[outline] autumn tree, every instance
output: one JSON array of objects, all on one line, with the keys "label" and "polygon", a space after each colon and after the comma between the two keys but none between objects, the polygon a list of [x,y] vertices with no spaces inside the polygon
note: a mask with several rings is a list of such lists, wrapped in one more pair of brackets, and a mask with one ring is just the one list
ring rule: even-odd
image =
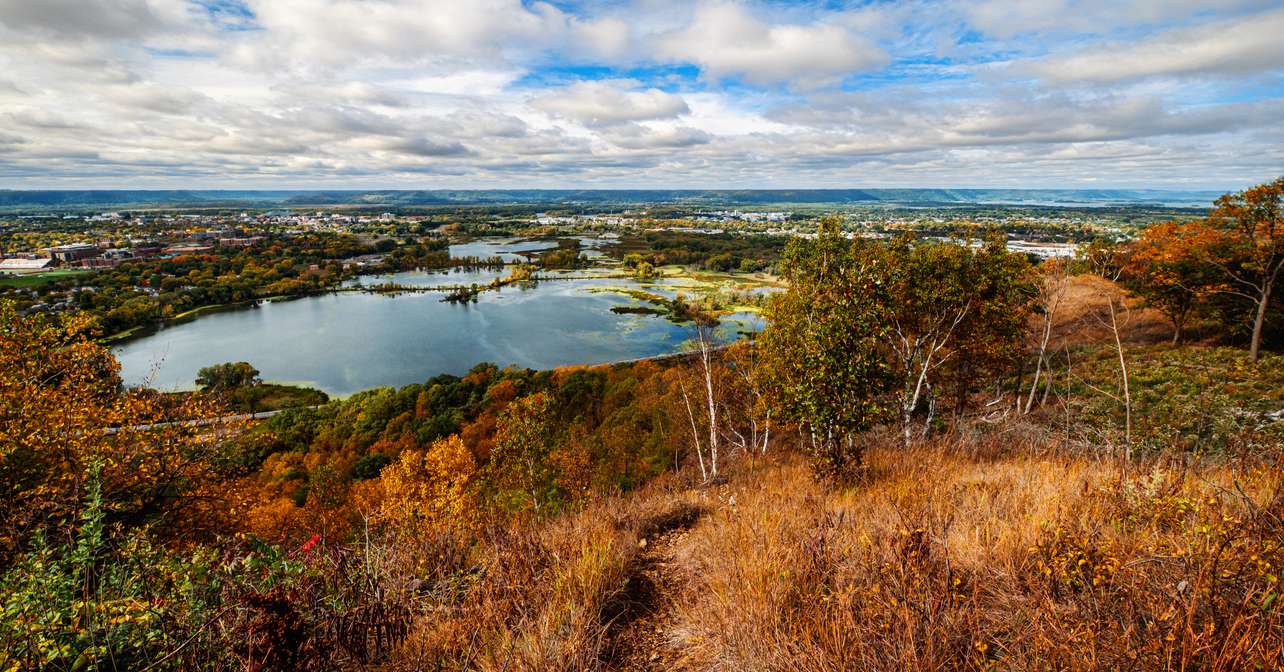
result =
[{"label": "autumn tree", "polygon": [[90,464],[99,464],[98,481],[104,519],[109,523],[193,523],[193,516],[206,514],[218,494],[211,489],[220,448],[220,425],[208,427],[181,422],[218,415],[220,409],[201,399],[171,400],[152,392],[122,390],[118,364],[106,348],[94,342],[96,323],[80,314],[62,319],[18,315],[10,302],[0,302],[0,557],[23,545],[27,534],[38,528],[62,529],[74,524],[75,512],[84,498],[84,479]]},{"label": "autumn tree", "polygon": [[1131,243],[1123,273],[1127,286],[1149,305],[1164,314],[1173,325],[1172,343],[1177,345],[1182,339],[1187,320],[1196,307],[1201,296],[1211,284],[1209,266],[1200,258],[1199,251],[1207,246],[1208,228],[1201,222],[1187,223],[1168,221],[1154,224],[1144,229],[1136,240]]},{"label": "autumn tree", "polygon": [[1208,224],[1222,236],[1217,244],[1203,247],[1206,260],[1218,269],[1228,282],[1224,291],[1246,298],[1253,304],[1249,358],[1255,362],[1259,359],[1263,329],[1276,285],[1284,268],[1284,223],[1281,219],[1281,197],[1284,192],[1284,176],[1271,182],[1253,187],[1242,192],[1221,196],[1208,219]]},{"label": "autumn tree", "polygon": [[479,503],[477,497],[478,466],[472,454],[457,434],[436,441],[426,450],[407,450],[383,470],[380,477],[382,496],[372,516],[375,522],[412,534],[436,536],[465,533],[474,530],[478,522]]},{"label": "autumn tree", "polygon": [[788,244],[782,262],[782,274],[789,284],[788,290],[769,301],[766,313],[769,325],[759,340],[768,381],[764,386],[776,418],[804,425],[810,432],[812,453],[827,471],[841,475],[860,465],[863,453],[855,435],[882,417],[885,409],[880,399],[890,384],[888,363],[878,350],[888,329],[880,313],[880,290],[877,285],[879,255],[869,253],[873,242],[846,240],[836,219],[822,221],[816,239],[795,239]]}]

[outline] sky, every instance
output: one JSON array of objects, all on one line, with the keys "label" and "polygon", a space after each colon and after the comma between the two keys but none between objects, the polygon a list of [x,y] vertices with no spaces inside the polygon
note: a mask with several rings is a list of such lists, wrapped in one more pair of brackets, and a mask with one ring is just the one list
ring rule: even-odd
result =
[{"label": "sky", "polygon": [[0,0],[0,188],[257,188],[261,189],[752,188],[969,187],[1236,189],[1284,175],[1284,3],[1279,0],[913,0],[905,2],[658,0]]}]

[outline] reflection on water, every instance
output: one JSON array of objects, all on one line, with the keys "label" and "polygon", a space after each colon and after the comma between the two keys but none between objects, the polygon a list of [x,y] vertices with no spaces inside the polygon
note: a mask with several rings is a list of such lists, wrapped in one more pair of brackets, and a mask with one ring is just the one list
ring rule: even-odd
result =
[{"label": "reflection on water", "polygon": [[[637,304],[636,300],[616,293],[588,291],[595,287],[620,286],[628,281],[593,278],[549,281],[480,294],[477,304],[445,304],[439,292],[388,295],[348,292],[264,304],[251,308],[213,314],[167,328],[116,348],[126,382],[166,389],[190,388],[199,368],[220,362],[249,361],[261,371],[265,380],[307,383],[338,396],[371,388],[421,382],[439,373],[462,374],[480,361],[542,369],[574,364],[591,364],[654,356],[678,351],[691,334],[690,329],[656,316],[612,313],[611,307]],[[494,273],[489,271],[445,273],[415,272],[366,279],[368,283],[387,281],[408,284],[488,282],[491,275],[463,281],[467,273]],[[726,336],[761,327],[755,315],[745,313],[724,321]]]},{"label": "reflection on water", "polygon": [[344,287],[364,286],[369,287],[382,283],[393,283],[405,286],[425,288],[442,287],[449,287],[474,284],[485,285],[508,274],[508,270],[500,268],[466,269],[457,269],[411,271],[376,275],[367,275],[343,282]]},{"label": "reflection on water", "polygon": [[450,245],[449,250],[451,258],[459,258],[474,257],[482,259],[488,259],[494,257],[500,257],[506,262],[522,262],[529,261],[529,257],[520,253],[533,252],[554,249],[558,247],[558,242],[549,240],[537,241],[511,240],[481,240],[467,243]]}]

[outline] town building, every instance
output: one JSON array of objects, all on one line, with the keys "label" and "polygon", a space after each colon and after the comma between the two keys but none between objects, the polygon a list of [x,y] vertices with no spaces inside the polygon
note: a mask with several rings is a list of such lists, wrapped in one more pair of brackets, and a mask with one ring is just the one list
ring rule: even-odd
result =
[{"label": "town building", "polygon": [[66,263],[99,256],[100,251],[99,247],[92,244],[81,243],[79,244],[71,244],[52,247],[47,250],[50,258],[59,262]]}]

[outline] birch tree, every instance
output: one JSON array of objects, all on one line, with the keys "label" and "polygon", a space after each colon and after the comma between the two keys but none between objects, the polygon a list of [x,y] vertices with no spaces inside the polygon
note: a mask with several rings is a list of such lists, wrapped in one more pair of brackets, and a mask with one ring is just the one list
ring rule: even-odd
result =
[{"label": "birch tree", "polygon": [[883,399],[891,381],[887,361],[878,350],[887,328],[881,317],[880,291],[877,285],[881,258],[870,241],[846,241],[835,218],[822,221],[817,238],[790,241],[782,262],[782,272],[790,288],[767,303],[768,326],[759,340],[767,379],[764,387],[775,418],[800,425],[810,437],[811,454],[824,471],[837,476],[849,476],[861,465],[863,452],[856,435],[884,416],[885,406]]},{"label": "birch tree", "polygon": [[[899,406],[904,444],[927,434],[936,415],[937,386],[952,377],[961,398],[980,388],[998,365],[1008,365],[1017,357],[1023,338],[1031,293],[1028,264],[1018,255],[1007,252],[1002,238],[990,239],[979,251],[965,245],[917,241],[903,236],[887,247],[879,281],[883,317],[888,325],[884,340],[901,383]],[[966,376],[945,376],[946,370],[957,362],[968,372]]]},{"label": "birch tree", "polygon": [[1024,413],[1031,413],[1044,367],[1050,365],[1047,360],[1048,349],[1059,308],[1064,300],[1069,283],[1068,265],[1060,260],[1049,260],[1042,265],[1043,273],[1036,286],[1035,305],[1039,316],[1036,336],[1037,340],[1036,347],[1037,351],[1035,372],[1025,404]]}]

